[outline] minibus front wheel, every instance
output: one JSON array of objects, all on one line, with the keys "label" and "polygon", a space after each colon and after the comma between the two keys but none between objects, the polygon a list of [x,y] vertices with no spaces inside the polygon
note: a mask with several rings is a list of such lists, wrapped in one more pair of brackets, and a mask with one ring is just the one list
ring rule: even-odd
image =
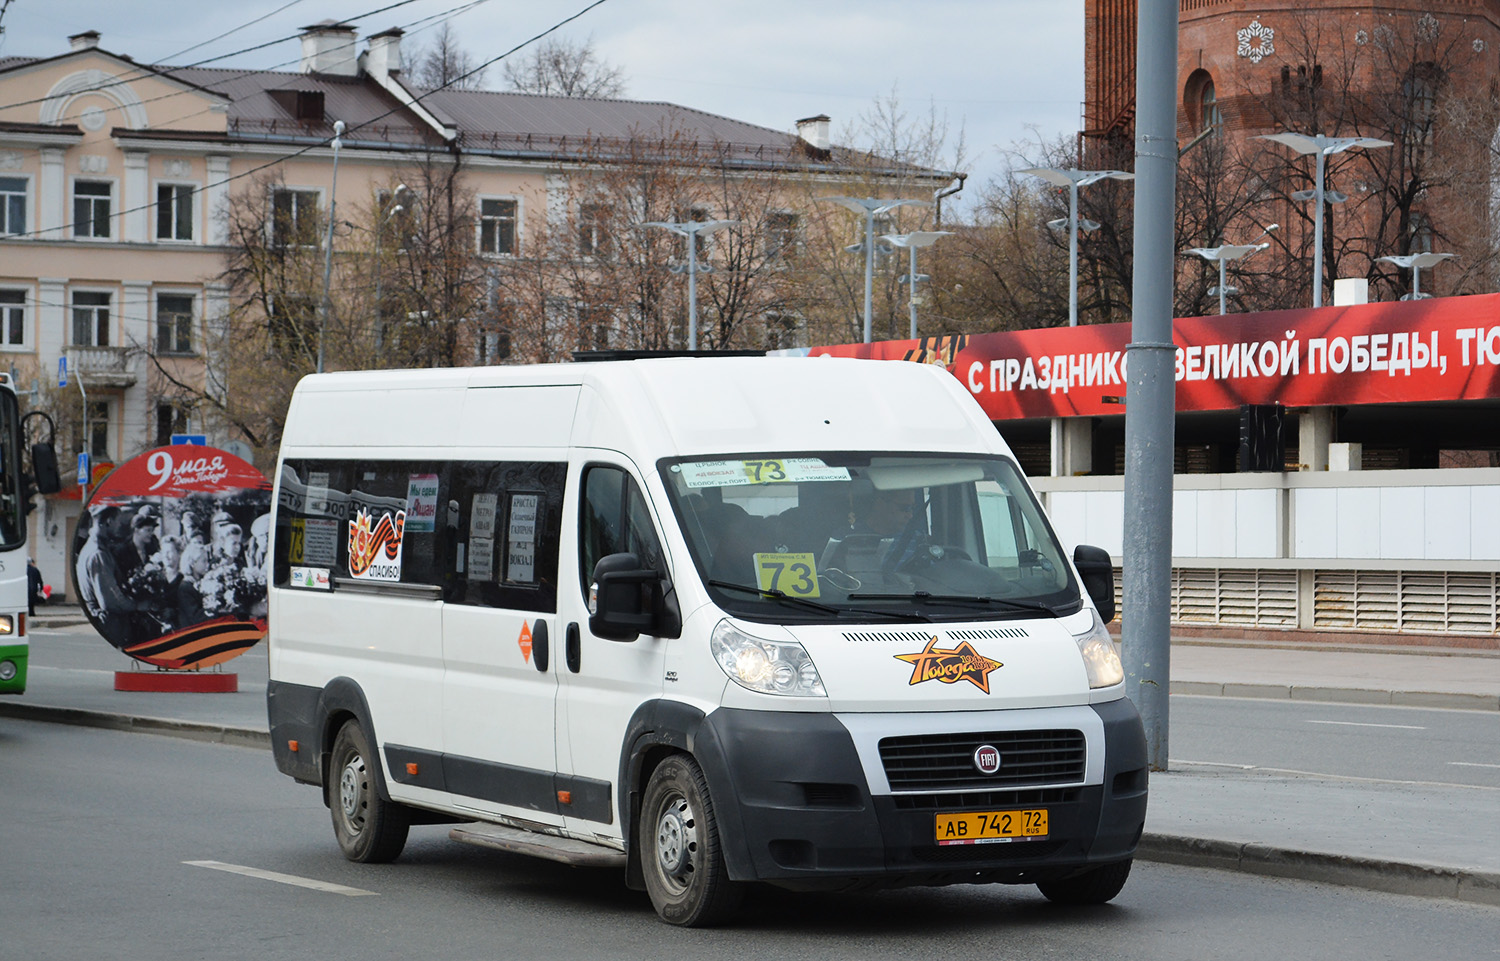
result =
[{"label": "minibus front wheel", "polygon": [[1097,905],[1107,903],[1120,893],[1131,871],[1132,860],[1128,859],[1123,861],[1100,866],[1066,879],[1038,883],[1037,887],[1046,898],[1055,903],[1074,905]]},{"label": "minibus front wheel", "polygon": [[402,850],[407,838],[410,823],[407,811],[396,803],[382,799],[375,783],[376,774],[370,761],[372,756],[368,739],[357,721],[349,720],[340,728],[333,744],[326,788],[336,838],[347,859],[365,863],[384,863],[394,860]]},{"label": "minibus front wheel", "polygon": [[736,911],[743,894],[743,885],[730,881],[723,856],[716,820],[705,777],[697,762],[687,755],[673,755],[662,762],[650,776],[643,800],[637,838],[641,846],[644,883],[659,917],[668,923],[692,927],[712,925],[728,919]]}]

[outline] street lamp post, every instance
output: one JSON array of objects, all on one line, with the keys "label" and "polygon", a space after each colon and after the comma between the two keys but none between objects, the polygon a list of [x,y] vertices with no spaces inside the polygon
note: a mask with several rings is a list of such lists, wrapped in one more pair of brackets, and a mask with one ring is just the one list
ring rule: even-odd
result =
[{"label": "street lamp post", "polygon": [[1226,276],[1226,266],[1228,262],[1244,258],[1268,247],[1270,242],[1254,242],[1279,228],[1279,224],[1270,224],[1251,244],[1233,245],[1223,245],[1213,248],[1189,248],[1186,253],[1195,254],[1206,260],[1218,262],[1219,283],[1216,289],[1219,297],[1219,314],[1223,316],[1226,312],[1226,296],[1228,292]]},{"label": "street lamp post", "polygon": [[376,345],[377,353],[383,346],[382,271],[382,238],[387,224],[406,209],[400,201],[402,197],[410,192],[405,183],[400,183],[393,191],[391,197],[393,204],[387,210],[377,213],[374,242],[375,250],[374,287]]},{"label": "street lamp post", "polygon": [[[1358,147],[1373,148],[1393,146],[1392,142],[1368,137],[1329,137],[1322,135],[1306,135],[1287,132],[1257,137],[1285,145],[1302,155],[1312,154],[1316,157],[1314,189],[1310,192],[1300,191],[1293,194],[1294,200],[1316,199],[1315,219],[1313,297],[1313,308],[1322,307],[1323,269],[1323,246],[1326,157]],[[1348,198],[1340,195],[1334,198],[1338,203]]]},{"label": "street lamp post", "polygon": [[325,342],[326,329],[330,308],[330,291],[333,244],[333,233],[335,221],[338,162],[341,145],[341,136],[345,129],[344,121],[336,121],[333,125],[334,136],[330,143],[333,154],[332,183],[330,190],[330,204],[325,242],[325,258],[322,295],[320,306],[318,345],[316,364],[316,372],[320,373],[324,372]]},{"label": "street lamp post", "polygon": [[686,259],[684,264],[670,268],[675,273],[686,271],[688,278],[689,336],[688,350],[697,351],[697,332],[696,276],[699,271],[712,272],[712,267],[707,264],[699,266],[697,256],[697,238],[737,224],[739,220],[713,220],[709,221],[666,222],[643,222],[637,226],[662,228],[685,238],[686,246]]},{"label": "street lamp post", "polygon": [[873,291],[873,271],[875,252],[875,242],[874,225],[875,219],[899,207],[906,205],[928,207],[934,206],[930,201],[906,199],[889,200],[876,198],[855,198],[843,196],[827,196],[816,199],[842,206],[865,217],[865,238],[863,243],[847,249],[862,249],[865,255],[864,297],[863,312],[863,343],[872,342]]},{"label": "street lamp post", "polygon": [[1409,255],[1392,255],[1375,258],[1379,261],[1388,262],[1402,269],[1411,269],[1413,273],[1412,293],[1402,296],[1401,300],[1418,300],[1432,295],[1420,293],[1420,269],[1433,267],[1445,260],[1457,256],[1452,253],[1443,253],[1423,252]]},{"label": "street lamp post", "polygon": [[1069,191],[1069,217],[1067,222],[1069,237],[1069,326],[1078,326],[1078,312],[1077,275],[1078,271],[1078,203],[1079,189],[1106,179],[1130,180],[1134,178],[1133,174],[1117,170],[1090,171],[1086,170],[1046,168],[1027,168],[1018,172],[1036,176],[1059,187],[1066,187]]},{"label": "street lamp post", "polygon": [[915,231],[904,234],[885,234],[882,238],[895,246],[907,248],[909,252],[909,274],[899,280],[906,283],[908,290],[910,329],[909,335],[913,340],[918,336],[916,288],[916,283],[930,279],[926,275],[918,274],[916,267],[917,249],[935,244],[941,237],[952,235],[952,231]]}]

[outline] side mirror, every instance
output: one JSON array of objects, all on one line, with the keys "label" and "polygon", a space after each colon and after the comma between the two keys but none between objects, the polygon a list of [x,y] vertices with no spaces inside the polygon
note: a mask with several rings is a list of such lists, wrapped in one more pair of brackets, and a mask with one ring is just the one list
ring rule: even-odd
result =
[{"label": "side mirror", "polygon": [[600,559],[594,570],[589,599],[589,628],[594,635],[605,639],[626,642],[635,640],[641,633],[674,637],[681,634],[681,618],[674,599],[667,596],[665,578],[658,571],[643,567],[634,553],[616,553]]},{"label": "side mirror", "polygon": [[1086,590],[1103,621],[1107,623],[1115,619],[1114,581],[1113,564],[1107,551],[1090,545],[1077,545],[1073,555],[1073,560]]},{"label": "side mirror", "polygon": [[37,493],[46,495],[57,493],[61,488],[60,478],[55,451],[51,443],[42,441],[31,446],[31,458],[32,474]]}]

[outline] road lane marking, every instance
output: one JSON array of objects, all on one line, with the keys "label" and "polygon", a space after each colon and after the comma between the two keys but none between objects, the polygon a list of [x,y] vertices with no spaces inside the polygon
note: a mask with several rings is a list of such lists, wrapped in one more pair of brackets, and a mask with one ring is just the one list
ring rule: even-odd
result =
[{"label": "road lane marking", "polygon": [[1216,767],[1249,773],[1279,775],[1376,784],[1386,784],[1413,787],[1431,787],[1458,788],[1488,791],[1500,791],[1500,786],[1471,784],[1460,782],[1392,779],[1330,773],[1218,762],[1196,761],[1168,758],[1169,772],[1171,765],[1180,765],[1185,768]]},{"label": "road lane marking", "polygon": [[1475,767],[1493,769],[1500,769],[1500,764],[1495,764],[1475,762],[1447,762],[1451,765],[1456,766]]},{"label": "road lane marking", "polygon": [[1414,730],[1427,730],[1425,726],[1346,721],[1332,720],[1315,720],[1303,719],[1308,723],[1330,725],[1352,726]]},{"label": "road lane marking", "polygon": [[348,896],[378,896],[378,892],[375,892],[307,878],[211,860],[183,861],[186,865],[206,868],[320,891]]}]

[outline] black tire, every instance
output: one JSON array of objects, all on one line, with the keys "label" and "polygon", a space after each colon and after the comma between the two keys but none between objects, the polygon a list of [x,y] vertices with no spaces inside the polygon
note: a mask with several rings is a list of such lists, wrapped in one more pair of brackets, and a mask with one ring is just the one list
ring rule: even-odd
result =
[{"label": "black tire", "polygon": [[404,848],[410,825],[409,812],[401,805],[382,799],[375,781],[370,745],[358,722],[350,720],[341,727],[333,743],[326,788],[335,835],[344,854],[349,860],[364,863],[385,863],[396,859]]},{"label": "black tire", "polygon": [[1042,895],[1052,902],[1070,905],[1097,905],[1109,902],[1119,894],[1128,879],[1133,861],[1128,859],[1121,862],[1107,864],[1070,878],[1055,881],[1039,882],[1037,886]]},{"label": "black tire", "polygon": [[736,912],[743,896],[743,885],[730,881],[722,854],[717,825],[705,778],[697,763],[686,755],[675,755],[663,761],[652,774],[644,794],[637,834],[646,889],[661,920],[671,924],[690,927],[708,926],[726,921]]}]

